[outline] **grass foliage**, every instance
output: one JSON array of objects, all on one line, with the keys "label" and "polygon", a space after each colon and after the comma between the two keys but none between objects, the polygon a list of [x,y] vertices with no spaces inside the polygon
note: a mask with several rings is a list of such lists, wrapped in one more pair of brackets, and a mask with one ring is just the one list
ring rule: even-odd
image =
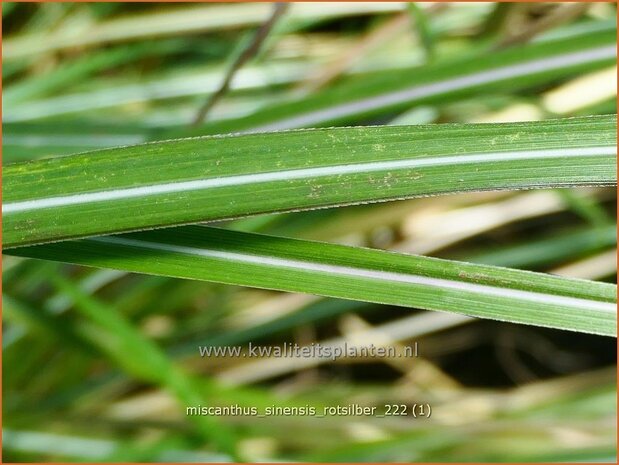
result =
[{"label": "grass foliage", "polygon": [[[371,3],[293,4],[274,14],[269,4],[185,4],[57,3],[3,3],[3,460],[8,461],[560,461],[610,461],[615,456],[616,218],[616,5],[607,4],[403,4]],[[342,361],[200,357],[197,346],[320,344],[336,347],[359,342],[401,348],[419,341],[421,358]],[[185,406],[324,407],[352,403],[374,406],[429,403],[435,412],[432,420],[408,418],[218,417],[185,415]]]}]

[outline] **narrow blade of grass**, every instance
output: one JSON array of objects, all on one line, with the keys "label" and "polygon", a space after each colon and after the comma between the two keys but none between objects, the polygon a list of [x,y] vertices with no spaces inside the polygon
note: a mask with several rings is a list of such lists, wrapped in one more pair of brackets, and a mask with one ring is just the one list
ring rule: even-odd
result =
[{"label": "narrow blade of grass", "polygon": [[470,52],[465,56],[428,66],[383,72],[377,75],[347,80],[340,85],[311,96],[276,105],[272,105],[245,117],[207,124],[202,127],[187,131],[172,130],[167,137],[174,137],[244,131],[255,132],[356,123],[379,116],[408,109],[413,105],[437,103],[481,95],[506,89],[512,92],[550,82],[579,72],[595,70],[616,63],[616,26],[605,30],[588,32],[572,37],[525,45],[498,52]]},{"label": "narrow blade of grass", "polygon": [[[182,408],[189,405],[203,404],[205,398],[197,387],[196,380],[175,365],[156,344],[146,338],[127,321],[123,315],[112,306],[104,304],[97,299],[84,293],[70,280],[60,275],[51,275],[50,280],[57,289],[74,299],[76,308],[94,327],[96,336],[90,339],[104,353],[127,372],[139,379],[164,387],[174,395]],[[215,418],[206,416],[197,416],[188,418],[195,423],[198,432],[204,439],[209,440],[223,451],[237,458],[235,433],[228,427]]]},{"label": "narrow blade of grass", "polygon": [[455,312],[472,316],[611,336],[616,334],[616,285],[562,278],[544,274],[374,250],[268,236],[198,226],[94,238],[11,250],[14,255],[129,271],[312,294],[402,306]]},{"label": "narrow blade of grass", "polygon": [[614,184],[616,180],[616,116],[585,118],[526,123],[339,128],[177,140],[98,151],[73,156],[6,166],[3,177],[3,236],[5,248],[73,238],[252,215],[468,191]]}]

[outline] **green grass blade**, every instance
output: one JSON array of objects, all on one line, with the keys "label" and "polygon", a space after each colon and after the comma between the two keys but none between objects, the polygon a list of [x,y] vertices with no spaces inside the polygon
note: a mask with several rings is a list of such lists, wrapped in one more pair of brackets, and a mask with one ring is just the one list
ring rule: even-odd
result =
[{"label": "green grass blade", "polygon": [[510,92],[533,87],[585,71],[589,71],[612,65],[616,62],[616,27],[611,27],[601,31],[587,32],[581,35],[540,43],[534,43],[497,52],[468,52],[466,56],[428,66],[382,72],[376,75],[347,80],[341,84],[318,94],[277,105],[272,105],[245,117],[207,124],[200,128],[182,131],[172,130],[167,137],[174,137],[244,131],[254,132],[358,123],[378,116],[408,109],[414,105],[432,104],[483,95],[506,89]]},{"label": "green grass blade", "polygon": [[451,311],[473,316],[612,336],[616,334],[616,285],[564,278],[537,273],[359,248],[245,233],[199,226],[94,238],[11,250],[11,254],[99,267],[295,292],[304,292],[326,296],[433,310]]},{"label": "green grass blade", "polygon": [[[174,364],[157,345],[137,331],[126,318],[111,305],[107,305],[81,291],[72,281],[60,275],[52,275],[49,280],[59,290],[73,298],[76,304],[75,308],[90,322],[94,325],[95,331],[90,340],[104,353],[126,371],[137,378],[163,387],[170,391],[177,399],[181,408],[190,405],[201,404],[206,400],[197,387],[196,380]],[[189,417],[196,425],[198,433],[205,439],[210,440],[223,451],[237,457],[235,433],[216,418],[205,416]]]},{"label": "green grass blade", "polygon": [[3,177],[3,236],[5,248],[74,238],[267,213],[371,202],[466,191],[615,184],[616,178],[616,116],[603,116],[527,123],[338,128],[177,140],[98,151],[57,159],[44,160],[6,166]]}]

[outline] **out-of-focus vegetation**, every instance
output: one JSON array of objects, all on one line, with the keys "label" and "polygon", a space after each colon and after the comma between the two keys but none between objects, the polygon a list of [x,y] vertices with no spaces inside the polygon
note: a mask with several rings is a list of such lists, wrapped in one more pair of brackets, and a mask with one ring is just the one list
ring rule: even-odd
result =
[{"label": "out-of-focus vegetation", "polygon": [[[224,461],[228,460],[359,461],[615,461],[616,445],[616,339],[389,306],[146,275],[7,256],[3,260],[3,461]],[[616,66],[603,52],[617,43],[614,4],[414,3],[291,3],[270,29],[254,55],[231,76],[230,84],[197,125],[198,115],[273,12],[273,4],[3,3],[3,164],[185,136],[308,127],[529,121],[616,113]],[[470,193],[303,212],[264,215],[217,223],[221,228],[399,251],[607,282],[616,281],[615,188],[588,188]],[[354,343],[405,346],[418,341],[421,358],[330,360],[200,358],[197,345],[238,345],[250,342],[261,345]],[[331,406],[353,404],[369,405],[430,403],[433,411],[431,419],[359,417],[186,417],[186,405]],[[509,66],[513,74],[495,74]]]}]

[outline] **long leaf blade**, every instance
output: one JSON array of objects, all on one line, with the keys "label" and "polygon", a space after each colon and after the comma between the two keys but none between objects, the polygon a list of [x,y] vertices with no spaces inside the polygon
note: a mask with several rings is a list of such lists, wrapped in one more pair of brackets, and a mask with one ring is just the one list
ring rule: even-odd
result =
[{"label": "long leaf blade", "polygon": [[453,101],[489,92],[530,88],[581,72],[593,70],[616,63],[616,25],[610,28],[564,38],[523,45],[497,52],[476,53],[435,65],[383,72],[375,76],[366,76],[348,80],[341,85],[316,94],[275,105],[270,105],[245,117],[211,122],[198,129],[186,130],[174,130],[166,134],[168,138],[229,132],[257,132],[333,125],[356,124],[363,118],[373,118],[416,105]]},{"label": "long leaf blade", "polygon": [[616,285],[564,278],[545,274],[346,246],[268,236],[199,226],[100,237],[9,250],[9,254],[129,271],[287,291],[312,293],[325,296],[460,313],[472,316],[611,336],[616,334]]},{"label": "long leaf blade", "polygon": [[3,236],[5,248],[88,236],[223,219],[256,214],[371,202],[466,191],[585,185],[610,185],[616,181],[616,116],[605,116],[528,123],[339,128],[176,140],[98,151],[67,157],[6,166],[3,179]]}]

